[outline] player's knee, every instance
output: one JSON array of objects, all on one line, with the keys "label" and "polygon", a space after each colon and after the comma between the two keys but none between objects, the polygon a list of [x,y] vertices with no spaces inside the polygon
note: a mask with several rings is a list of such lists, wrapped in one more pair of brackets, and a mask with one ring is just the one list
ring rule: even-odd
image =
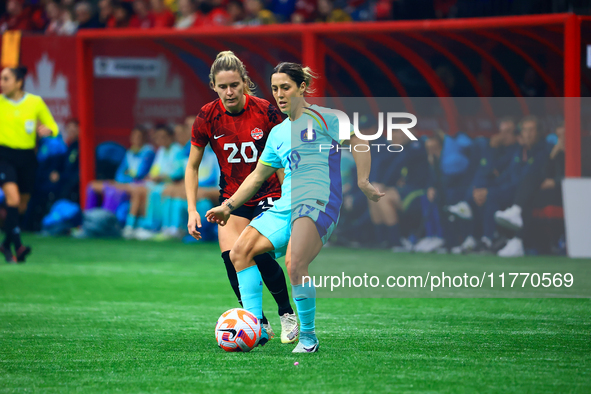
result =
[{"label": "player's knee", "polygon": [[299,280],[301,280],[301,276],[307,273],[307,265],[302,259],[297,256],[292,255],[289,263],[285,262],[290,280],[290,282],[295,283],[299,283]]},{"label": "player's knee", "polygon": [[246,253],[247,251],[244,244],[240,243],[241,242],[237,242],[232,248],[229,255],[232,262],[237,271],[246,268],[244,265],[247,259]]},{"label": "player's knee", "polygon": [[5,196],[6,205],[12,207],[16,207],[20,206],[21,202],[20,193],[19,195],[18,189],[15,184],[15,186],[13,187],[6,187],[3,189]]}]

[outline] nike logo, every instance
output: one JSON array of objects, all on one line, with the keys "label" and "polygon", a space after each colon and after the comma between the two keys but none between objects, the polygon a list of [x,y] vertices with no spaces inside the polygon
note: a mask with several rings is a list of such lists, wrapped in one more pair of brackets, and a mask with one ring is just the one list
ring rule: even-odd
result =
[{"label": "nike logo", "polygon": [[213,137],[216,141],[217,139],[223,137],[225,134],[217,136],[213,136]]},{"label": "nike logo", "polygon": [[234,329],[224,329],[221,328],[217,330],[222,332],[226,332],[230,333],[234,338],[236,335],[236,330]]},{"label": "nike logo", "polygon": [[277,147],[277,150],[279,150],[283,144],[283,141],[282,144]]}]

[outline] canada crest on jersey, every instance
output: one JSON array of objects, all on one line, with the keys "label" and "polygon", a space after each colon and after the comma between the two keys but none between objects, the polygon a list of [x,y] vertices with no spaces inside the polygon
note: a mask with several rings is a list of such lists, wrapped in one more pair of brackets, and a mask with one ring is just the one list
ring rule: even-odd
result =
[{"label": "canada crest on jersey", "polygon": [[263,131],[259,128],[256,128],[251,131],[251,135],[254,140],[260,140],[263,136],[264,135]]}]

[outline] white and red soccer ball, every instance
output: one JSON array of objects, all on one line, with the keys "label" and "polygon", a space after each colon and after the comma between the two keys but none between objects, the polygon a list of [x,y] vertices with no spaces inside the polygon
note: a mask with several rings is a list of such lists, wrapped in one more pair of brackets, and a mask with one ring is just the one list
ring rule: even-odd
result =
[{"label": "white and red soccer ball", "polygon": [[259,320],[251,313],[244,309],[238,308],[234,308],[223,313],[218,320],[215,329],[216,340],[219,346],[224,350],[230,352],[247,352],[256,347],[261,335],[261,325]]}]

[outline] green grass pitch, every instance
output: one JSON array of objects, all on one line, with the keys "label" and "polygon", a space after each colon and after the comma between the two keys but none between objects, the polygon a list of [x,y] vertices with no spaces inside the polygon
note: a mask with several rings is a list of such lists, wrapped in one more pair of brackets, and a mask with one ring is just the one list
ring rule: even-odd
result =
[{"label": "green grass pitch", "polygon": [[[0,393],[25,392],[174,392],[293,393],[318,392],[406,392],[591,393],[591,303],[589,299],[318,299],[317,330],[322,345],[318,354],[292,355],[292,345],[282,345],[278,338],[248,354],[226,353],[217,347],[213,331],[218,315],[236,304],[215,244],[204,245],[96,240],[51,239],[28,236],[24,239],[35,247],[27,265],[1,265],[0,270]],[[265,292],[265,310],[277,332],[280,328],[272,297]],[[411,264],[418,259],[440,259],[435,255],[396,255]],[[339,249],[327,249],[323,252],[328,258]]]}]

